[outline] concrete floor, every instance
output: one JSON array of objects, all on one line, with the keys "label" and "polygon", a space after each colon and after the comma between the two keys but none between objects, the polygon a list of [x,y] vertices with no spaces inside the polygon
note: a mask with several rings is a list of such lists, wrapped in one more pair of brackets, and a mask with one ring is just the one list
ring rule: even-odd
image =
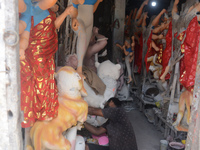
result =
[{"label": "concrete floor", "polygon": [[[133,109],[127,113],[129,117],[131,122],[134,129],[135,134],[138,146],[138,150],[160,150],[160,140],[163,139],[164,139],[163,134],[159,131],[157,130],[156,126],[155,126],[151,123],[149,123],[145,115],[141,112],[139,110],[135,104],[133,103],[130,108],[129,111],[132,107]],[[130,104],[129,105],[130,107]]]}]

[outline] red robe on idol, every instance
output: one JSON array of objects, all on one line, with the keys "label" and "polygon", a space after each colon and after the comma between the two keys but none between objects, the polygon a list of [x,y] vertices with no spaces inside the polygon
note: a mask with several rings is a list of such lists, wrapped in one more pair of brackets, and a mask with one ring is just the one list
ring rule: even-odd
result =
[{"label": "red robe on idol", "polygon": [[32,16],[32,24],[30,34],[29,44],[28,48],[25,52],[25,60],[22,60],[20,68],[21,74],[21,109],[24,113],[24,120],[22,123],[22,127],[24,128],[32,126],[36,120],[45,120],[51,118],[57,117],[58,101],[57,86],[54,77],[55,66],[54,59],[54,55],[56,52],[58,47],[58,43],[56,29],[54,23],[56,17],[55,13],[49,10],[50,14],[38,24],[34,27],[33,24],[34,20]]},{"label": "red robe on idol", "polygon": [[186,37],[182,45],[181,46],[181,51],[184,55],[184,56],[181,60],[181,65],[180,70],[181,68],[180,75],[180,83],[189,91],[193,91],[195,80],[196,70],[198,54],[199,47],[200,29],[197,19],[197,17],[194,17],[191,21],[187,28],[185,32],[186,36]]}]

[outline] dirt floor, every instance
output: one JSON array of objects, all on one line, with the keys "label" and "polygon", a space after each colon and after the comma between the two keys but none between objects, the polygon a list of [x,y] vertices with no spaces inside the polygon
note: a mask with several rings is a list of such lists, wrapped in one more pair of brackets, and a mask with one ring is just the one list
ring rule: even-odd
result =
[{"label": "dirt floor", "polygon": [[145,115],[141,112],[139,110],[137,106],[134,102],[132,103],[129,102],[126,106],[128,115],[132,124],[135,133],[138,146],[138,150],[160,150],[160,140],[164,139],[163,134],[159,131],[157,129],[152,123],[148,122],[148,121]]}]

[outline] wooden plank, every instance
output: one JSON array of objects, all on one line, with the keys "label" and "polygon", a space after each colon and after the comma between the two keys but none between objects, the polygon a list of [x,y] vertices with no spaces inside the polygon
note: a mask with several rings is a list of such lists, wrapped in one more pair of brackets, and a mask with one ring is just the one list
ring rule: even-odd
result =
[{"label": "wooden plank", "polygon": [[112,62],[117,63],[117,59],[121,60],[122,58],[122,53],[121,49],[120,49],[116,46],[116,42],[117,43],[123,44],[124,42],[124,30],[125,14],[125,10],[126,2],[123,0],[115,0],[115,7],[114,18],[113,22],[116,22],[113,30],[113,41]]}]

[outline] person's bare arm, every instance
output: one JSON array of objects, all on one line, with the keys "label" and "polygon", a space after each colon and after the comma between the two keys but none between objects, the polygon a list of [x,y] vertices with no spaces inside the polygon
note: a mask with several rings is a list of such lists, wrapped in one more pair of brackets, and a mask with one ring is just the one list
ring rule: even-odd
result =
[{"label": "person's bare arm", "polygon": [[88,107],[88,114],[91,115],[102,116],[103,118],[103,114],[102,109],[98,108],[90,107]]},{"label": "person's bare arm", "polygon": [[101,127],[98,128],[91,125],[86,122],[85,121],[84,126],[90,133],[91,133],[97,136],[103,134],[104,132],[105,134],[107,130],[105,128]]}]

